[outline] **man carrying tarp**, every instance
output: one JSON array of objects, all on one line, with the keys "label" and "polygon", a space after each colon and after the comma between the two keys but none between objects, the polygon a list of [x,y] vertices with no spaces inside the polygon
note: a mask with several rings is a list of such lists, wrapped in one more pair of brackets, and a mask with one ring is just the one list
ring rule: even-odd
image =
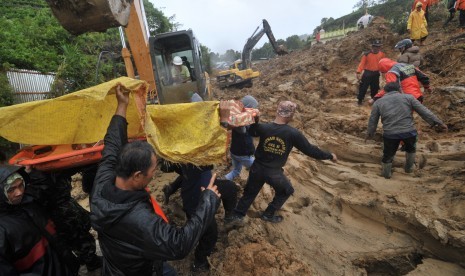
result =
[{"label": "man carrying tarp", "polygon": [[[111,121],[104,139],[105,147],[95,180],[91,198],[91,217],[92,225],[98,232],[100,244],[104,258],[102,275],[175,275],[175,271],[164,261],[184,258],[194,247],[206,229],[210,225],[219,206],[219,194],[214,184],[215,176],[213,176],[207,188],[203,190],[199,203],[194,214],[183,227],[178,228],[169,224],[163,212],[146,189],[154,174],[156,167],[156,159],[154,150],[148,142],[138,141],[127,143],[127,125],[126,116],[129,100],[129,94],[123,92],[119,84],[116,89],[117,109]],[[219,113],[228,117],[229,112]]]}]

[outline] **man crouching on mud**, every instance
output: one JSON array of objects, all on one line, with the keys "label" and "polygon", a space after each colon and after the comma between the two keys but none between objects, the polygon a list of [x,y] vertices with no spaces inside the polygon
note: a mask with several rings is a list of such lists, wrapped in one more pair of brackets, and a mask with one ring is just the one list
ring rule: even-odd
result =
[{"label": "man crouching on mud", "polygon": [[180,259],[188,255],[206,229],[212,221],[220,203],[219,194],[216,187],[213,183],[216,176],[213,176],[207,188],[203,191],[199,205],[194,215],[187,221],[186,225],[180,228],[170,225],[163,213],[145,189],[153,177],[157,164],[154,149],[147,142],[137,141],[127,144],[127,128],[126,113],[129,100],[129,93],[125,93],[119,84],[116,88],[116,95],[118,103],[116,112],[111,121],[104,139],[105,146],[94,183],[91,199],[91,219],[93,228],[98,231],[98,236],[104,259],[103,262],[102,275],[176,275],[175,270],[164,261]]}]

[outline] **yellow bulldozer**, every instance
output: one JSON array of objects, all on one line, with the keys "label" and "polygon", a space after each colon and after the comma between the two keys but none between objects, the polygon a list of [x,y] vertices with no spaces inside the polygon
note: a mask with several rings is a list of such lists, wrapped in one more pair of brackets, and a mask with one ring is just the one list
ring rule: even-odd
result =
[{"label": "yellow bulldozer", "polygon": [[[146,17],[142,0],[46,0],[59,22],[66,30],[75,35],[95,31],[101,32],[113,27],[120,27],[120,31],[123,48],[122,52],[128,77],[136,78],[136,72],[139,79],[147,81],[150,87],[150,102],[163,104],[189,102],[191,92],[196,92],[204,99],[209,99],[211,94],[209,76],[205,71],[200,56],[200,44],[195,37],[191,29],[187,30],[158,34],[153,37],[149,37]],[[179,84],[173,81],[171,74],[171,62],[176,55],[184,59],[191,76],[191,81]],[[122,28],[130,45],[130,52],[126,46]]]},{"label": "yellow bulldozer", "polygon": [[252,79],[259,77],[260,73],[251,69],[251,55],[253,47],[257,44],[260,39],[266,34],[276,54],[280,55],[284,55],[288,53],[283,45],[278,46],[275,39],[270,26],[267,20],[263,19],[262,23],[263,25],[262,29],[259,31],[260,26],[257,27],[251,36],[247,39],[242,52],[242,58],[233,63],[228,70],[220,71],[216,78],[218,84],[222,89],[229,86],[244,87],[252,87]]}]

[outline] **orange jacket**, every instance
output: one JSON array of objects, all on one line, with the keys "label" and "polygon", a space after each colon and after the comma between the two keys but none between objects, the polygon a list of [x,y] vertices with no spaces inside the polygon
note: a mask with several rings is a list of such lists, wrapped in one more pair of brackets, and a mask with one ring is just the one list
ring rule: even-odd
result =
[{"label": "orange jacket", "polygon": [[364,54],[363,55],[361,61],[357,69],[357,73],[361,73],[364,70],[375,71],[379,71],[378,66],[378,64],[381,59],[385,57],[384,53],[380,51],[376,54],[375,54],[371,51]]},{"label": "orange jacket", "polygon": [[[379,70],[381,73],[385,73],[385,77],[386,83],[393,82],[398,82],[400,85],[403,93],[412,95],[417,99],[423,95],[420,86],[420,82],[427,90],[429,87],[429,78],[412,64],[398,63],[392,60],[387,58],[382,58],[379,63]],[[384,89],[383,90],[376,94],[374,98],[379,98],[385,95]]]},{"label": "orange jacket", "polygon": [[455,6],[457,10],[465,10],[465,0],[457,0]]},{"label": "orange jacket", "polygon": [[422,10],[426,12],[427,7],[432,5],[430,0],[414,0],[413,4],[412,5],[412,11],[415,10],[416,6],[417,3],[420,2],[422,3]]}]

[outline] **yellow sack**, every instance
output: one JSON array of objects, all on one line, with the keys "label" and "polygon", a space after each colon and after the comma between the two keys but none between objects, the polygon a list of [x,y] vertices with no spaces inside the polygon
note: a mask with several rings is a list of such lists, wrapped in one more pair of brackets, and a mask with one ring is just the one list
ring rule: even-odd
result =
[{"label": "yellow sack", "polygon": [[207,165],[221,163],[226,152],[226,144],[227,132],[220,125],[220,119],[218,114],[219,106],[219,102],[208,101],[210,102],[201,102],[181,104],[161,105],[148,105],[147,110],[150,115],[151,119],[147,121],[146,128],[147,133],[154,134],[155,139],[149,136],[148,140],[155,148],[157,153],[164,158],[171,161],[179,163],[191,163],[197,165]]},{"label": "yellow sack", "polygon": [[116,110],[117,102],[115,95],[115,87],[119,83],[131,91],[130,100],[127,112],[128,130],[128,137],[134,138],[146,136],[159,155],[170,161],[203,165],[221,163],[226,151],[226,131],[219,126],[218,102],[209,102],[160,106],[147,106],[150,111],[148,116],[146,108],[147,82],[123,77],[102,84],[53,99],[32,102],[0,108],[0,136],[17,143],[37,145],[82,144],[94,143],[103,139],[110,121]]},{"label": "yellow sack", "polygon": [[123,77],[102,84],[52,99],[31,102],[0,108],[0,136],[10,141],[24,144],[39,145],[47,145],[93,143],[103,139],[110,121],[116,110],[117,102],[115,95],[115,86],[120,83],[132,91],[127,113],[128,127],[128,136],[133,137],[144,136],[141,119],[145,114],[139,114],[134,98],[138,96],[144,98],[147,92],[147,86],[145,82],[125,77]]}]

